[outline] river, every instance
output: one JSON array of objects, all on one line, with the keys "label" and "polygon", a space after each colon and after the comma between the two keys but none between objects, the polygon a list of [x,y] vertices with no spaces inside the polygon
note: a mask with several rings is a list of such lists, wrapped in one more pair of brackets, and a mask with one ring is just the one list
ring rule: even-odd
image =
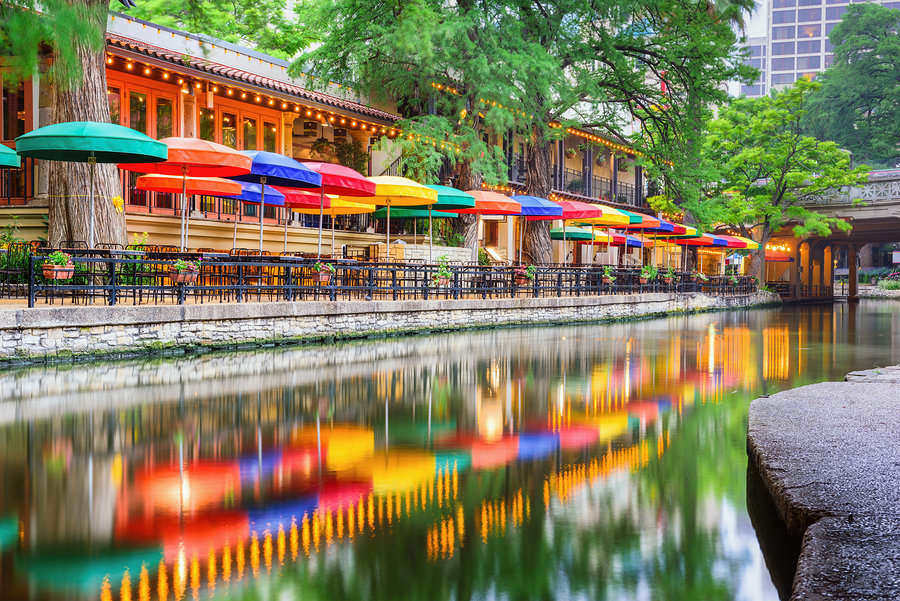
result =
[{"label": "river", "polygon": [[747,511],[745,434],[748,404],[756,396],[816,381],[842,378],[847,371],[900,363],[900,303],[865,301],[860,304],[732,311],[616,324],[503,329],[370,341],[326,347],[278,348],[182,358],[46,367],[0,372],[0,598],[46,600],[293,599],[441,600],[445,599],[778,600]]}]

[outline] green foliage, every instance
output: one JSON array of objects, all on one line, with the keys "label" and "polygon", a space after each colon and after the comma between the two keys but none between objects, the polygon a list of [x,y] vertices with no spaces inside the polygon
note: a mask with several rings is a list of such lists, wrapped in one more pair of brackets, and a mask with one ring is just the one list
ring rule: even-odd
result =
[{"label": "green foliage", "polygon": [[478,248],[478,264],[483,266],[487,266],[491,264],[490,256],[485,248]]},{"label": "green foliage", "polygon": [[433,285],[439,285],[441,280],[449,280],[453,274],[449,266],[449,259],[447,255],[443,255],[438,258],[437,268],[436,272],[432,276]]},{"label": "green foliage", "polygon": [[673,281],[676,276],[675,270],[671,267],[668,267],[663,274],[663,278],[667,280]]},{"label": "green foliage", "polygon": [[46,259],[46,263],[58,266],[65,266],[71,262],[71,256],[68,254],[58,250],[49,254]]},{"label": "green foliage", "polygon": [[336,267],[331,263],[319,261],[313,264],[313,269],[318,272],[328,272],[332,274],[336,273]]},{"label": "green foliage", "polygon": [[823,86],[808,99],[808,111],[803,123],[805,130],[810,134],[821,139],[831,140],[854,153],[856,159],[884,167],[893,167],[900,159],[900,26],[900,11],[873,3],[850,5],[841,22],[830,33],[829,38],[834,48],[834,64],[817,78]]},{"label": "green foliage", "polygon": [[536,274],[536,267],[533,265],[529,265],[527,266],[520,266],[516,267],[515,271],[515,275],[524,277],[531,281],[535,280]]},{"label": "green foliage", "polygon": [[201,261],[198,259],[194,261],[186,261],[182,259],[178,259],[172,266],[173,270],[180,273],[185,271],[194,272],[199,271]]},{"label": "green foliage", "polygon": [[0,229],[0,248],[8,248],[13,243],[19,240],[18,235],[18,216],[12,215],[9,222]]},{"label": "green foliage", "polygon": [[614,283],[616,279],[614,275],[613,267],[609,266],[604,266],[603,268],[602,277],[610,283]]},{"label": "green foliage", "polygon": [[649,281],[655,280],[659,274],[658,270],[655,266],[647,264],[642,267],[640,273],[640,277],[645,279]]},{"label": "green foliage", "polygon": [[703,160],[709,173],[704,192],[706,203],[688,203],[684,207],[693,213],[695,209],[709,210],[716,220],[740,231],[742,236],[753,237],[763,245],[773,233],[786,226],[792,226],[795,234],[801,238],[809,235],[828,236],[835,228],[845,232],[851,228],[848,222],[809,209],[807,204],[823,194],[866,181],[868,168],[864,166],[851,169],[849,155],[832,142],[825,142],[802,134],[800,123],[805,114],[804,104],[809,95],[819,88],[818,83],[801,80],[795,86],[773,96],[755,99],[738,99],[722,110],[710,124],[703,151]]},{"label": "green foliage", "polygon": [[883,279],[878,281],[878,288],[885,290],[900,290],[900,280],[887,280]]}]

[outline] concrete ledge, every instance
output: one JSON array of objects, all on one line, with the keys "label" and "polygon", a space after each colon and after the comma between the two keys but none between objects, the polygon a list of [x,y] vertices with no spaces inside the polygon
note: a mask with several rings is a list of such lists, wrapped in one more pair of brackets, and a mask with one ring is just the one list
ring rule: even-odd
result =
[{"label": "concrete ledge", "polygon": [[749,414],[748,449],[750,460],[761,478],[788,533],[803,540],[793,585],[792,600],[845,599],[900,599],[900,579],[896,568],[900,547],[900,398],[895,381],[877,378],[882,374],[858,372],[850,376],[854,381],[822,383],[799,388],[752,401]]},{"label": "concrete ledge", "polygon": [[777,303],[777,296],[766,293],[737,297],[712,297],[696,293],[681,294],[651,293],[649,294],[570,297],[439,300],[361,301],[317,301],[139,306],[48,307],[0,310],[0,360],[24,362],[62,354],[103,354],[177,346],[209,346],[349,338],[364,336],[517,324],[557,323],[637,318],[670,313],[703,311]]}]

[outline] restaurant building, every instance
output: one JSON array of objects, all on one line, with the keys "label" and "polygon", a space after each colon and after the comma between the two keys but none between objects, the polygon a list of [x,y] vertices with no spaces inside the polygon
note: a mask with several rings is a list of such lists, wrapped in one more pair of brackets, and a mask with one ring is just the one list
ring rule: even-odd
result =
[{"label": "restaurant building", "polygon": [[[315,81],[311,76],[290,77],[287,61],[210,37],[183,32],[112,12],[108,19],[106,70],[111,120],[157,138],[184,136],[202,138],[241,150],[268,150],[303,160],[342,162],[368,175],[396,174],[399,156],[397,147],[389,143],[375,146],[379,139],[404,135],[395,125],[400,116],[395,106],[347,85]],[[647,189],[634,151],[621,142],[601,137],[591,132],[570,128],[567,137],[554,145],[552,157],[553,196],[606,203],[637,209],[643,208]],[[190,206],[191,247],[208,248],[257,247],[259,206],[209,197],[195,197]],[[0,173],[0,226],[16,215],[20,238],[35,239],[46,236],[47,202],[47,174],[42,162],[24,158],[22,168]],[[178,244],[177,195],[137,191],[134,174],[122,172],[122,194],[129,236],[148,234],[149,243],[164,245]],[[3,89],[0,142],[14,148],[16,136],[51,122],[47,82],[36,75],[13,89]],[[291,251],[307,251],[315,249],[317,217],[297,215],[276,206],[264,207],[265,247],[275,252],[283,249],[284,223],[288,222],[288,242]],[[335,218],[337,245],[355,253],[367,253],[382,239],[383,225],[365,215]],[[488,216],[483,219],[479,242],[502,260],[515,257],[520,219]],[[503,149],[507,160],[508,184],[497,188],[513,194],[524,185],[524,141],[515,136],[485,136]],[[399,237],[412,243],[412,236]]]}]

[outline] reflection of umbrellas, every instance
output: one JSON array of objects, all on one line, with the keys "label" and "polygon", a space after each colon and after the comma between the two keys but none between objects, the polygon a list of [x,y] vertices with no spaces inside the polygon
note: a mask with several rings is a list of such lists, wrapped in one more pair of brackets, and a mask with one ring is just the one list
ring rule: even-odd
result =
[{"label": "reflection of umbrellas", "polygon": [[[252,150],[253,151],[240,151],[252,160],[250,172],[235,177],[235,179],[263,184],[279,185],[294,188],[320,188],[322,180],[321,176],[292,158],[272,152]],[[263,193],[260,200],[259,225],[259,251],[263,251],[263,216],[267,194]]]},{"label": "reflection of umbrellas", "polygon": [[164,161],[167,157],[166,145],[135,130],[115,124],[85,121],[54,124],[36,129],[16,138],[16,151],[21,156],[47,160],[74,162],[87,162],[89,166],[89,247],[93,248],[95,224],[94,205],[94,179],[96,163],[115,163],[125,161]]},{"label": "reflection of umbrellas", "polygon": [[459,472],[467,470],[471,465],[471,455],[468,451],[451,449],[440,449],[435,451],[435,470],[453,470],[454,468]]},{"label": "reflection of umbrellas", "polygon": [[[527,217],[556,217],[561,218],[562,214],[562,206],[547,199],[526,195],[515,195],[510,198],[521,204],[521,215]],[[521,263],[524,240],[525,225],[523,222],[521,226],[519,250],[519,263]]]},{"label": "reflection of umbrellas", "polygon": [[9,515],[0,518],[0,551],[2,551],[9,546],[13,545],[16,541],[18,537],[18,518],[14,515]]},{"label": "reflection of umbrellas", "polygon": [[599,435],[599,430],[585,426],[573,426],[559,429],[559,433],[560,447],[565,450],[580,448],[587,446],[595,442]]},{"label": "reflection of umbrellas", "polygon": [[[319,196],[320,209],[328,208],[325,202],[325,194],[331,194],[350,197],[372,197],[376,191],[374,183],[364,176],[351,168],[336,164],[319,162],[303,162],[304,166],[320,174],[321,178],[321,184]],[[323,212],[320,211],[319,227],[317,245],[317,256],[321,256],[321,244]]]},{"label": "reflection of umbrellas", "polygon": [[560,446],[560,438],[558,434],[554,432],[529,432],[527,433],[521,433],[518,438],[518,451],[517,458],[520,460],[526,460],[542,458],[554,452]]},{"label": "reflection of umbrellas", "polygon": [[173,560],[182,552],[189,556],[195,553],[206,553],[211,548],[220,548],[230,543],[245,539],[251,532],[249,512],[237,510],[221,510],[181,516],[167,516],[152,518],[137,516],[128,522],[115,524],[115,538],[119,541],[127,541],[133,544],[159,544],[167,562]]},{"label": "reflection of umbrellas", "polygon": [[[426,444],[429,431],[429,424],[425,421],[414,422],[395,419],[391,419],[389,423],[389,443],[398,443]],[[431,422],[430,427],[431,437],[439,439],[455,433],[457,429],[457,425],[455,420],[443,422]],[[383,428],[384,422],[382,421],[379,426]]]},{"label": "reflection of umbrellas", "polygon": [[518,453],[518,436],[506,436],[494,441],[489,441],[465,436],[461,436],[454,439],[443,441],[441,446],[447,449],[468,449],[471,457],[471,468],[476,469],[485,469],[504,465],[515,460]]},{"label": "reflection of umbrellas", "polygon": [[[124,162],[118,165],[120,169],[143,173],[152,173],[170,175],[179,175],[185,178],[189,176],[201,176],[224,177],[247,173],[250,169],[251,161],[240,153],[226,146],[195,138],[171,137],[160,140],[168,147],[168,159],[162,163],[152,163]],[[180,247],[182,251],[186,248],[188,239],[187,223],[186,180],[182,192],[181,239]]]},{"label": "reflection of umbrellas", "polygon": [[356,503],[372,491],[372,486],[370,482],[366,481],[331,481],[323,484],[318,491],[317,502],[317,506],[320,511],[336,510]]},{"label": "reflection of umbrellas", "polygon": [[68,591],[77,591],[81,593],[94,593],[100,589],[104,579],[111,575],[122,575],[126,569],[132,574],[139,575],[142,565],[156,566],[163,557],[163,550],[157,547],[144,548],[112,548],[86,553],[73,553],[68,549],[49,551],[40,550],[32,553],[16,555],[15,568],[25,573],[33,585],[39,590]]},{"label": "reflection of umbrellas", "polygon": [[239,490],[241,475],[238,462],[211,462],[207,461],[186,466],[182,472],[177,466],[158,467],[154,469],[137,473],[133,488],[135,499],[139,499],[146,509],[176,513],[183,510],[194,511],[217,503],[228,494]]},{"label": "reflection of umbrellas", "polygon": [[10,148],[0,143],[0,167],[15,168],[20,168],[20,158],[16,152]]},{"label": "reflection of umbrellas", "polygon": [[573,422],[579,425],[587,427],[592,427],[596,429],[600,440],[608,440],[617,436],[628,429],[628,413],[625,411],[617,411],[619,412],[606,413],[595,415],[586,415],[573,417]]},{"label": "reflection of umbrellas", "polygon": [[267,529],[276,530],[281,526],[287,529],[295,519],[299,523],[304,514],[313,512],[317,504],[317,496],[313,494],[296,499],[270,504],[264,507],[251,509],[247,511],[249,526],[249,530],[261,532]]},{"label": "reflection of umbrellas", "polygon": [[428,187],[434,190],[438,193],[438,201],[429,207],[429,262],[433,262],[433,234],[430,210],[434,209],[443,210],[454,210],[458,209],[471,208],[475,206],[475,200],[473,196],[467,193],[452,187],[440,185],[428,185]]},{"label": "reflection of umbrellas", "polygon": [[[371,457],[374,452],[374,433],[372,429],[351,425],[337,425],[330,427],[322,427],[320,440],[328,469],[335,472],[346,471],[365,458]],[[295,430],[291,439],[296,443],[307,445],[316,446],[318,440],[315,426]]]},{"label": "reflection of umbrellas", "polygon": [[387,206],[386,239],[386,257],[390,261],[390,212],[391,206],[424,206],[434,204],[438,198],[438,192],[410,179],[394,176],[377,176],[368,179],[376,184],[375,196],[371,199],[374,204]]},{"label": "reflection of umbrellas", "polygon": [[626,405],[626,410],[630,416],[638,417],[642,420],[653,420],[658,417],[659,409],[658,404],[654,402],[632,401]]},{"label": "reflection of umbrellas", "polygon": [[430,483],[435,475],[435,458],[432,453],[418,450],[391,450],[377,453],[368,460],[359,464],[355,471],[357,476],[371,480],[373,491],[377,494],[384,494],[409,491],[425,483]]},{"label": "reflection of umbrellas", "polygon": [[475,198],[475,207],[460,209],[457,212],[461,214],[472,214],[476,215],[476,235],[474,236],[473,255],[473,261],[478,262],[478,232],[482,215],[517,215],[521,213],[521,206],[517,201],[498,193],[485,190],[470,190],[466,192]]}]

